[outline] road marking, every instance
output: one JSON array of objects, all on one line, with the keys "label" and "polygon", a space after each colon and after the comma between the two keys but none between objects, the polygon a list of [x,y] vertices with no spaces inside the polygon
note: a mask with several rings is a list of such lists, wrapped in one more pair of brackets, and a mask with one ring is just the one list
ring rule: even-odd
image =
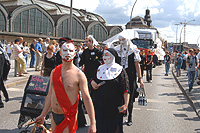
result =
[{"label": "road marking", "polygon": [[147,109],[147,111],[154,111],[158,112],[162,110],[154,109]]}]

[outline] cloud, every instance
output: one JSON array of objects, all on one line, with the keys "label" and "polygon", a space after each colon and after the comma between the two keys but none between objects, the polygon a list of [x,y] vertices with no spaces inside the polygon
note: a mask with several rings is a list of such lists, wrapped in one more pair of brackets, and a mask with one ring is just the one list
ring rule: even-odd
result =
[{"label": "cloud", "polygon": [[[175,24],[179,24],[180,22],[184,22],[186,19],[186,23],[187,22],[194,19],[197,21],[190,23],[199,24],[200,20],[200,0],[137,0],[137,1],[132,13],[132,18],[138,16],[144,17],[146,8],[150,9],[150,12],[153,26],[163,31],[166,35],[166,36],[170,37],[169,40],[176,41],[175,37],[176,35],[176,28]],[[88,11],[96,13],[100,15],[106,20],[108,24],[119,24],[123,26],[130,21],[130,17],[132,8],[134,3],[136,0],[73,0],[73,7],[80,9],[85,9]],[[192,32],[196,34],[200,34],[193,27],[198,27],[199,26],[191,26],[190,28],[189,24],[186,30],[186,41],[193,43],[196,42],[196,36],[192,36]],[[50,0],[59,3],[64,4],[68,6],[70,5],[70,0]],[[180,35],[180,28],[178,31],[178,39]]]}]

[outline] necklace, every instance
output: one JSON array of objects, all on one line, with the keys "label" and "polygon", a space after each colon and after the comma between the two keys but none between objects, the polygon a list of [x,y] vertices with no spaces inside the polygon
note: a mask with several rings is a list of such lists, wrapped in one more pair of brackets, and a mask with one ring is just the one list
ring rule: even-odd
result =
[{"label": "necklace", "polygon": [[[126,62],[128,54],[130,47],[130,43],[128,41],[128,50],[126,52],[125,58],[125,62],[124,67],[126,64]],[[124,56],[124,54],[122,50],[122,45],[120,46],[121,58],[121,64],[122,66],[122,61],[123,57],[122,59],[122,52]],[[124,50],[125,50],[125,49],[124,48]]]}]

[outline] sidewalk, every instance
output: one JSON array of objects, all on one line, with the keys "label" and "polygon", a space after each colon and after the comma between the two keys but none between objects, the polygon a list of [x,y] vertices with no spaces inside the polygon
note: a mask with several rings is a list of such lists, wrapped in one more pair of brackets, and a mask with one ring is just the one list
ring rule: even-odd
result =
[{"label": "sidewalk", "polygon": [[184,94],[187,98],[191,105],[194,109],[198,116],[200,117],[200,85],[197,84],[197,81],[199,81],[198,79],[194,82],[194,86],[191,92],[189,92],[188,81],[187,71],[185,70],[181,70],[181,75],[180,77],[176,77],[176,73],[173,69],[172,72],[172,73],[180,88]]},{"label": "sidewalk", "polygon": [[9,80],[5,81],[4,82],[6,88],[9,87],[15,86],[19,84],[27,82],[30,75],[39,75],[40,73],[40,71],[35,71],[35,68],[30,68],[30,58],[28,59],[27,72],[30,74],[24,74],[24,76],[20,77],[17,75],[17,77],[14,77],[14,73],[15,69],[14,70],[15,66],[15,62],[14,60],[10,60],[11,62],[11,67],[10,71],[8,75],[8,79]]}]

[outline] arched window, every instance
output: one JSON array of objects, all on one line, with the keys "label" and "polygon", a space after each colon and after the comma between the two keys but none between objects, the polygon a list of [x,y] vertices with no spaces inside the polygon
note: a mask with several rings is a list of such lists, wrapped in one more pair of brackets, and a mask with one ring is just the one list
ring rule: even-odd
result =
[{"label": "arched window", "polygon": [[111,37],[121,32],[122,31],[118,28],[116,29],[112,32],[111,31],[110,37]]},{"label": "arched window", "polygon": [[[73,17],[72,24],[72,38],[76,39],[80,39],[84,40],[85,36],[84,28],[83,27],[80,23],[79,21],[78,21],[74,18]],[[61,23],[58,27],[58,35],[59,37],[63,37],[64,35],[64,37],[69,36],[69,20],[70,22],[69,18],[65,20],[61,22]]]},{"label": "arched window", "polygon": [[6,29],[6,22],[5,17],[2,11],[0,11],[0,30],[4,31],[3,30],[5,31]]},{"label": "arched window", "polygon": [[97,25],[92,26],[89,31],[88,33],[89,35],[93,35],[96,40],[99,41],[103,42],[104,41],[107,39],[107,33],[105,29],[99,24],[95,24]]},{"label": "arched window", "polygon": [[39,9],[33,8],[32,9],[26,10],[22,12],[17,15],[13,22],[13,31],[16,32],[26,33],[35,34],[50,35],[52,36],[54,31],[53,30],[53,25],[49,18],[41,11]]}]

